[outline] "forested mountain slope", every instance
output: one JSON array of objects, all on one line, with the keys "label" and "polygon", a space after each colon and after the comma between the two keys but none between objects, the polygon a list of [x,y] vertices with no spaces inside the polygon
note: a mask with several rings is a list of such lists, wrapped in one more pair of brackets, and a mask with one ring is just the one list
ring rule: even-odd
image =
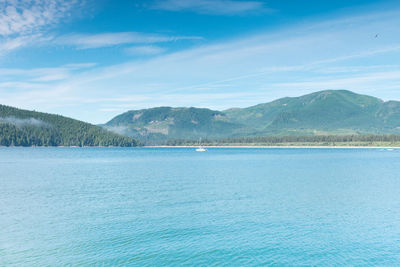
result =
[{"label": "forested mountain slope", "polygon": [[98,126],[58,115],[44,113],[19,109],[7,106],[0,105],[0,145],[3,146],[136,146],[136,141],[132,138],[119,135],[108,131]]},{"label": "forested mountain slope", "polygon": [[221,137],[230,136],[232,132],[236,132],[244,126],[237,123],[230,122],[223,112],[202,108],[181,108],[159,107],[147,109],[130,111],[117,116],[103,126],[108,129],[115,132],[145,140],[163,140],[173,138],[190,138],[194,139],[199,138],[214,137],[218,138]]}]

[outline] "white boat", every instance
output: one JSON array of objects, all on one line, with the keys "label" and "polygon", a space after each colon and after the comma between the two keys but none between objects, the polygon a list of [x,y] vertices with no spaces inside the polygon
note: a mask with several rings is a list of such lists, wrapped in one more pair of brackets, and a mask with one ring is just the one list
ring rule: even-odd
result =
[{"label": "white boat", "polygon": [[201,145],[201,139],[200,137],[199,144],[199,145],[197,149],[195,150],[198,152],[203,152],[207,151],[207,149]]},{"label": "white boat", "polygon": [[207,151],[207,149],[201,146],[200,146],[195,150],[198,152],[202,152]]}]

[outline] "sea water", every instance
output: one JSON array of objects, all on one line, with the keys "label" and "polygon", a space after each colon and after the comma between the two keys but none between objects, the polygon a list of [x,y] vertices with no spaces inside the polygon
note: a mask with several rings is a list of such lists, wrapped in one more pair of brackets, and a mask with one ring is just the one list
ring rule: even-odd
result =
[{"label": "sea water", "polygon": [[179,266],[183,265],[202,266],[313,265],[396,265],[400,263],[400,150],[371,149],[211,148],[206,152],[196,152],[194,148],[0,148],[0,266]]}]

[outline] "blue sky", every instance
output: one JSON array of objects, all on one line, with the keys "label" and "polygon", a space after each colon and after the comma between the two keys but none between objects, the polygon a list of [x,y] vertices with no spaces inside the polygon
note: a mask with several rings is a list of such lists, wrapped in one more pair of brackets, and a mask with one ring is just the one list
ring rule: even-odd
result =
[{"label": "blue sky", "polygon": [[384,99],[400,100],[400,3],[396,1],[343,1],[253,0],[249,1],[219,0],[151,0],[146,1],[70,0],[0,0],[0,103],[27,109],[61,114],[93,123],[103,123],[123,111],[160,106],[186,106],[205,107],[221,110],[231,107],[244,107],[288,96],[295,96],[326,89],[346,89]]}]

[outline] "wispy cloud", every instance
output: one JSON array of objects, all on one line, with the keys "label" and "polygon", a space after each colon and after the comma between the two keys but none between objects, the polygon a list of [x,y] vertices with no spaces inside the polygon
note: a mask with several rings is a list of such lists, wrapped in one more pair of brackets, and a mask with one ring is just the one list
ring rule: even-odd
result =
[{"label": "wispy cloud", "polygon": [[0,0],[0,56],[5,54],[10,51],[26,46],[39,43],[46,40],[49,40],[49,37],[44,37],[43,32],[48,29],[53,27],[71,14],[71,10],[76,7],[82,5],[83,1],[73,0]]},{"label": "wispy cloud", "polygon": [[154,55],[163,53],[167,49],[158,46],[150,45],[148,46],[135,46],[127,48],[124,50],[130,55]]},{"label": "wispy cloud", "polygon": [[36,38],[38,36],[19,36],[15,38],[0,38],[0,55],[4,54],[8,52],[26,45],[26,43],[31,41],[31,40]]},{"label": "wispy cloud", "polygon": [[390,82],[395,81],[397,84],[400,80],[400,71],[386,71],[384,72],[374,72],[364,73],[356,75],[346,76],[342,78],[325,76],[319,78],[311,81],[299,81],[287,83],[283,82],[271,85],[278,85],[279,87],[294,88],[302,89],[307,88],[313,90],[319,90],[320,88],[331,89],[340,89],[351,88],[354,90],[370,90],[376,88],[377,84],[384,82],[386,86]]},{"label": "wispy cloud", "polygon": [[193,36],[170,36],[155,34],[149,34],[134,32],[121,32],[117,33],[112,33],[90,34],[71,34],[58,37],[54,42],[61,45],[68,45],[77,47],[79,49],[84,49],[106,47],[117,45],[132,44],[144,44],[159,43],[176,41],[183,40],[201,40],[203,37]]},{"label": "wispy cloud", "polygon": [[32,1],[24,0],[17,1],[7,0],[0,1],[0,35],[6,36],[16,34],[27,34],[39,31],[42,27],[57,23],[63,18],[68,15],[68,11],[79,2],[76,0],[71,0],[67,1],[63,0],[30,0]]},{"label": "wispy cloud", "polygon": [[[20,69],[0,68],[0,81],[3,79],[16,79],[34,82],[49,82],[63,80],[68,78],[78,71],[96,66],[96,63],[80,63],[76,64],[69,64],[58,67],[50,68],[42,68],[24,69]],[[23,83],[11,83],[11,84],[12,86],[16,86],[16,88],[20,88]],[[0,86],[5,87],[9,87],[10,83],[4,83],[0,83]]]},{"label": "wispy cloud", "polygon": [[273,10],[266,7],[263,2],[259,1],[245,1],[223,0],[157,0],[151,8],[156,9],[171,11],[189,11],[203,14],[222,15],[234,15],[248,13],[250,12],[269,11],[271,12]]},{"label": "wispy cloud", "polygon": [[48,42],[53,38],[49,36],[44,36],[40,33],[35,33],[37,34],[25,35],[11,37],[7,36],[7,37],[0,38],[0,56],[4,55],[14,50],[25,47],[29,46],[32,47],[38,46],[44,44]]}]

